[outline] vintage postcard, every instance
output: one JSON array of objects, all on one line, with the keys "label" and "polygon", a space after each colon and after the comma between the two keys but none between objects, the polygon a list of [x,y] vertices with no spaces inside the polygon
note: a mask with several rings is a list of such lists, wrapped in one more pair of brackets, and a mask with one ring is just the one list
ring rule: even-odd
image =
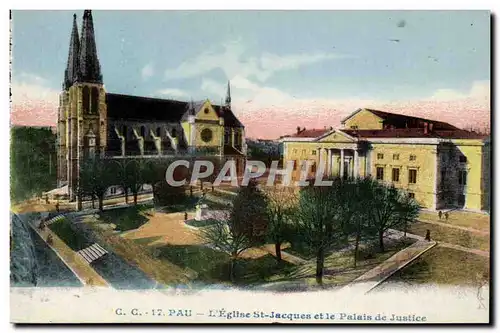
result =
[{"label": "vintage postcard", "polygon": [[10,321],[16,323],[219,323],[368,324],[490,323],[490,274],[491,141],[490,130],[491,12],[484,11],[225,11],[12,10],[11,14],[10,239]]}]

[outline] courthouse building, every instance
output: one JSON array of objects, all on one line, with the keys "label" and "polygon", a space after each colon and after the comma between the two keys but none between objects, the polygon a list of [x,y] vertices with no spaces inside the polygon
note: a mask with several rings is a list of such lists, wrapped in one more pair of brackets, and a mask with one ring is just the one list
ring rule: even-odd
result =
[{"label": "courthouse building", "polygon": [[283,137],[283,162],[296,161],[294,169],[294,179],[299,179],[301,171],[305,164],[299,165],[299,161],[309,160],[312,166],[308,171],[309,176],[313,177],[320,163],[324,165],[328,176],[353,177],[371,177],[407,191],[422,207],[430,209],[460,208],[477,211],[489,211],[490,203],[490,140],[488,136],[460,129],[448,123],[369,109],[358,109],[342,121],[342,128],[308,129],[298,128],[296,133]]},{"label": "courthouse building", "polygon": [[246,153],[245,134],[244,127],[232,111],[229,83],[225,100],[221,105],[212,104],[209,100],[194,102],[142,97],[106,92],[96,46],[93,20],[91,10],[84,11],[81,34],[79,34],[75,14],[73,20],[68,59],[59,104],[57,130],[57,170],[58,187],[64,188],[71,199],[75,198],[82,160],[98,154],[106,158],[118,159],[123,158],[158,158],[181,155],[200,156],[217,156],[222,160],[232,159],[236,161],[238,170],[243,170]]}]

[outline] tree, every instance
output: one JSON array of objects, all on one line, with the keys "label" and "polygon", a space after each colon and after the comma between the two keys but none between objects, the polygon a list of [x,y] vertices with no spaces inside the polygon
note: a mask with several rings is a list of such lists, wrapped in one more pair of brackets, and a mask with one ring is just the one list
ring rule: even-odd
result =
[{"label": "tree", "polygon": [[89,196],[93,200],[97,197],[99,204],[99,210],[103,211],[103,204],[104,196],[109,186],[116,184],[116,176],[113,172],[113,170],[108,161],[102,158],[97,155],[97,156],[83,160],[80,166],[80,175],[78,191],[79,199],[80,201],[83,196]]},{"label": "tree", "polygon": [[18,126],[13,126],[10,130],[11,137],[10,150],[10,192],[12,201],[17,202],[21,201],[36,195],[40,195],[45,191],[55,188],[57,184],[56,179],[57,161],[55,144],[56,142],[56,136],[50,128],[41,128]]},{"label": "tree", "polygon": [[316,253],[316,280],[318,284],[322,284],[325,255],[332,247],[347,243],[347,230],[341,215],[342,206],[339,202],[343,201],[341,190],[341,179],[335,179],[333,185],[328,187],[324,186],[310,186],[304,187],[300,190],[298,210],[297,211],[297,221],[299,224],[300,231],[309,245]]},{"label": "tree", "polygon": [[127,175],[127,182],[132,192],[134,199],[134,205],[137,205],[138,192],[139,192],[145,183],[152,183],[153,173],[152,167],[149,162],[143,159],[136,159],[128,165],[126,169]]},{"label": "tree", "polygon": [[371,210],[371,193],[373,185],[375,184],[373,180],[369,178],[347,179],[343,184],[343,188],[341,192],[344,199],[340,204],[342,205],[342,218],[348,230],[348,234],[354,238],[353,266],[356,267],[359,250],[360,241],[371,241],[376,235],[377,230],[367,222],[370,208]]},{"label": "tree", "polygon": [[273,187],[265,190],[268,205],[266,210],[269,224],[268,223],[267,234],[275,245],[276,258],[279,264],[282,260],[281,253],[281,246],[285,241],[285,236],[286,228],[294,214],[295,210],[297,207],[298,198],[297,191],[290,187]]},{"label": "tree", "polygon": [[408,200],[407,195],[393,186],[386,185],[375,181],[373,181],[369,194],[371,199],[366,203],[370,205],[367,210],[367,217],[371,227],[375,228],[377,232],[380,251],[385,252],[384,239],[384,235],[387,230],[403,226],[413,221],[418,214],[418,207],[413,200]]},{"label": "tree", "polygon": [[128,205],[128,197],[129,181],[129,177],[127,168],[128,164],[132,161],[125,159],[117,159],[119,160],[114,160],[112,166],[111,166],[114,170],[118,183],[122,188],[124,192],[125,197],[125,201]]},{"label": "tree", "polygon": [[230,279],[233,283],[235,280],[235,276],[234,272],[235,264],[240,255],[243,251],[252,247],[253,243],[251,239],[245,231],[240,225],[240,221],[232,217],[230,212],[226,212],[225,215],[217,219],[214,224],[213,224],[201,229],[201,238],[217,250],[230,254],[230,272],[229,270]]},{"label": "tree", "polygon": [[267,208],[267,199],[263,192],[259,189],[255,180],[251,179],[247,186],[241,186],[234,200],[231,209],[231,219],[234,223],[235,227],[241,228],[247,233],[248,237],[254,241],[262,241],[268,226],[268,217],[266,212]]}]

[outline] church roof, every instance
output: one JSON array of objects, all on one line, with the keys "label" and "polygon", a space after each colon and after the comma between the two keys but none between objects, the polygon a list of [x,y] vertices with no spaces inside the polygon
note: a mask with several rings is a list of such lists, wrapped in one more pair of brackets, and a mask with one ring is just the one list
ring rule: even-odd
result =
[{"label": "church roof", "polygon": [[[156,121],[177,123],[187,119],[190,110],[193,105],[196,113],[206,101],[200,102],[190,102],[137,96],[108,93],[106,95],[107,112],[108,118],[133,121]],[[230,109],[225,109],[222,113],[220,105],[212,105],[219,116],[224,118],[225,126],[232,127],[244,127],[241,123]]]}]

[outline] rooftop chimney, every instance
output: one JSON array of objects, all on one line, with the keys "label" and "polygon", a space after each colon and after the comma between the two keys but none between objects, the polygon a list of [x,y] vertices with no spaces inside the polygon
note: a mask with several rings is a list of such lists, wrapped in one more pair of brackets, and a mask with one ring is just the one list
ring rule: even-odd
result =
[{"label": "rooftop chimney", "polygon": [[296,130],[297,128],[297,134],[300,134],[301,130],[300,126],[297,126]]}]

